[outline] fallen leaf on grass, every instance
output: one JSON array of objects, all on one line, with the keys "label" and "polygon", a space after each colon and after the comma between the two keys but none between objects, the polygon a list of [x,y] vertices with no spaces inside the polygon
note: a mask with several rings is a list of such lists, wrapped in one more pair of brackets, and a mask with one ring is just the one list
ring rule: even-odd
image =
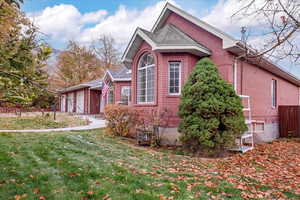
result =
[{"label": "fallen leaf on grass", "polygon": [[110,196],[107,194],[105,195],[104,195],[102,199],[105,200],[111,200]]},{"label": "fallen leaf on grass", "polygon": [[160,194],[159,197],[160,200],[166,200],[166,197],[162,194]]},{"label": "fallen leaf on grass", "polygon": [[67,175],[70,177],[76,177],[81,175],[76,173],[75,173],[71,173]]},{"label": "fallen leaf on grass", "polygon": [[214,183],[210,181],[208,181],[204,184],[208,187],[213,187],[214,185]]},{"label": "fallen leaf on grass", "polygon": [[93,195],[95,193],[92,191],[88,191],[87,194],[89,195]]},{"label": "fallen leaf on grass", "polygon": [[96,185],[100,185],[100,182],[98,181],[95,182]]},{"label": "fallen leaf on grass", "polygon": [[137,189],[136,188],[135,193],[139,194],[137,193],[142,193],[144,191],[141,189]]},{"label": "fallen leaf on grass", "polygon": [[33,191],[34,195],[35,194],[39,193],[39,188],[34,188]]},{"label": "fallen leaf on grass", "polygon": [[27,194],[23,194],[21,195],[16,195],[14,196],[15,200],[21,200],[22,198],[26,198],[27,196]]}]

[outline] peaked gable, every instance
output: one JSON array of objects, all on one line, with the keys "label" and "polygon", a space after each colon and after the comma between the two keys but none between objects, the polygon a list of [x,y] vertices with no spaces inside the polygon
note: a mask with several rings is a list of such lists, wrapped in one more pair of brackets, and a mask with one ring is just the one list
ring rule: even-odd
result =
[{"label": "peaked gable", "polygon": [[104,81],[108,76],[113,82],[118,81],[131,81],[131,71],[126,68],[126,67],[123,66],[119,69],[108,69],[104,77]]},{"label": "peaked gable", "polygon": [[150,32],[141,28],[137,28],[137,29],[125,51],[122,60],[125,64],[127,63],[131,63],[132,59],[133,58],[142,42],[145,41],[151,46],[152,50],[156,50],[160,52],[187,52],[195,55],[202,56],[206,56],[211,55],[211,51],[205,46],[194,40],[186,34],[171,24],[167,24],[156,32]]},{"label": "peaked gable", "polygon": [[183,10],[176,7],[169,3],[166,3],[166,4],[161,13],[159,17],[154,25],[151,30],[151,32],[154,32],[161,28],[168,17],[171,13],[175,13],[188,21],[189,21],[200,27],[223,40],[223,47],[224,49],[229,48],[236,45],[239,41],[235,39],[229,35],[218,29],[201,20],[198,18],[191,15]]}]

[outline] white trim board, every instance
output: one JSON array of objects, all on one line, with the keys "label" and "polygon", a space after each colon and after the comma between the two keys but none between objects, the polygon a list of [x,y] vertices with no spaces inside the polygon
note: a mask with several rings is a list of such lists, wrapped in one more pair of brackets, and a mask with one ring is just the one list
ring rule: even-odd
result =
[{"label": "white trim board", "polygon": [[129,51],[130,47],[136,39],[137,35],[138,36],[145,41],[151,46],[152,50],[164,51],[165,50],[177,50],[188,51],[190,50],[191,52],[196,51],[202,52],[202,53],[207,55],[211,55],[211,52],[206,49],[195,45],[189,46],[182,45],[180,46],[170,46],[158,45],[150,38],[139,28],[137,28],[137,29],[125,51],[122,58],[122,62],[132,62],[132,60],[131,59],[127,59],[126,57]]},{"label": "white trim board", "polygon": [[[181,89],[182,73],[181,75],[182,71],[182,62],[180,61],[168,61],[168,84],[167,82],[168,88],[168,95],[173,96],[177,96],[181,95]],[[178,63],[179,65],[179,92],[177,93],[170,93],[170,63]]]},{"label": "white trim board", "polygon": [[160,15],[153,27],[152,26],[151,32],[154,32],[163,24],[169,13],[168,11],[170,11],[177,14],[187,20],[202,28],[207,31],[220,38],[223,39],[223,48],[225,49],[236,45],[238,41],[229,35],[218,29],[199,19],[191,15],[183,10],[178,8],[167,2]]}]

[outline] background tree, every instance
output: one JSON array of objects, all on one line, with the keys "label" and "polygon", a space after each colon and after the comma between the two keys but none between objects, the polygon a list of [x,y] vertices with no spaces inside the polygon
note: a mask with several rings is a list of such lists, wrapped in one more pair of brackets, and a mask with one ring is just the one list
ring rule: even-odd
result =
[{"label": "background tree", "polygon": [[211,151],[220,152],[227,148],[230,148],[234,144],[235,138],[247,130],[242,110],[241,99],[236,94],[231,85],[222,80],[218,73],[217,68],[209,58],[204,58],[197,63],[193,71],[190,75],[182,90],[182,94],[179,109],[179,115],[181,119],[179,126],[179,130],[182,134],[181,139],[185,147],[194,152]]},{"label": "background tree", "polygon": [[92,46],[95,53],[100,60],[105,69],[109,69],[120,64],[120,55],[116,47],[115,40],[111,36],[105,35],[103,35],[95,41],[93,42]]},{"label": "background tree", "polygon": [[51,53],[51,48],[47,45],[38,39],[38,30],[33,26],[19,9],[19,4],[23,1],[18,1],[0,0],[0,77],[0,102],[5,102],[14,104],[20,106],[30,106],[33,100],[46,90],[47,86],[47,74],[43,69],[44,66]]},{"label": "background tree", "polygon": [[71,86],[102,77],[104,74],[104,70],[99,59],[96,56],[92,49],[84,46],[81,46],[77,43],[71,40],[68,45],[66,50],[59,52],[56,65],[56,71],[50,79],[53,84],[53,88],[63,88]]},{"label": "background tree", "polygon": [[258,25],[255,26],[255,33],[256,37],[262,37],[259,41],[259,46],[255,46],[253,47],[259,51],[255,52],[249,50],[247,50],[247,57],[258,57],[265,56],[270,57],[276,60],[281,60],[289,57],[295,63],[299,64],[300,52],[300,5],[299,0],[239,0],[242,4],[241,9],[233,15],[233,18],[244,21],[247,19],[248,23],[244,26],[251,25],[255,21]]}]

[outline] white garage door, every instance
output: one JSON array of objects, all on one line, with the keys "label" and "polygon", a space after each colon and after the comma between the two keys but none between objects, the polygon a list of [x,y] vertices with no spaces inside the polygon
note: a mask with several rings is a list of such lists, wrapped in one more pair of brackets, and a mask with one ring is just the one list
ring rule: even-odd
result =
[{"label": "white garage door", "polygon": [[79,113],[84,113],[84,91],[80,91],[78,92],[77,93],[77,94],[76,105],[77,103],[76,108],[76,112]]},{"label": "white garage door", "polygon": [[67,102],[68,112],[73,112],[74,98],[74,93],[69,93],[68,95]]},{"label": "white garage door", "polygon": [[62,95],[61,98],[61,112],[65,112],[66,111],[65,108],[66,99],[66,95]]}]

